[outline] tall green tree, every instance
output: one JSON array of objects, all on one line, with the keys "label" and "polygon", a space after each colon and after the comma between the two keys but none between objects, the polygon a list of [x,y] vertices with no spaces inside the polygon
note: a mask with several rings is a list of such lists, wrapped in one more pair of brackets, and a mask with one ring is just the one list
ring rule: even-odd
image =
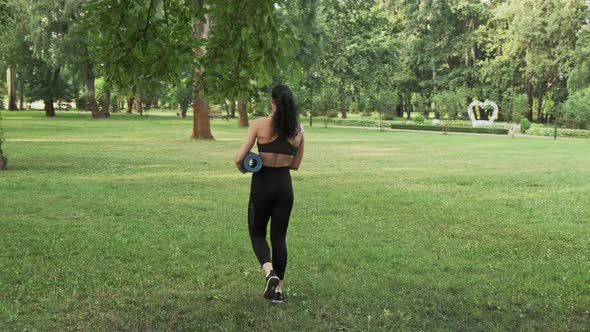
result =
[{"label": "tall green tree", "polygon": [[363,91],[376,83],[376,76],[385,76],[386,80],[381,82],[388,82],[398,64],[398,58],[397,45],[393,35],[392,27],[387,19],[374,0],[357,0],[344,2],[336,0],[325,0],[321,13],[326,25],[325,48],[323,53],[322,66],[328,69],[331,75],[338,83],[339,108],[342,118],[346,118],[348,109],[347,100],[349,95],[354,95],[357,99],[364,95]]},{"label": "tall green tree", "polygon": [[[573,65],[572,61],[571,52],[576,43],[576,33],[584,23],[585,4],[580,0],[511,0],[500,4],[494,11],[494,23],[504,31],[496,35],[504,39],[498,41],[495,46],[498,54],[496,61],[506,66],[511,66],[520,75],[523,92],[527,94],[530,110],[527,114],[527,118],[532,122],[535,115],[539,121],[543,121],[545,117],[543,110],[543,102],[548,93],[555,90],[560,79],[560,75],[566,74]],[[536,105],[536,110],[531,109]]]},{"label": "tall green tree", "polygon": [[222,103],[227,98],[243,97],[257,85],[269,83],[280,66],[289,66],[293,51],[288,39],[288,33],[276,17],[278,2],[269,0],[237,1],[222,0],[209,3],[202,0],[187,1],[181,0],[164,1],[160,0],[141,1],[91,0],[87,8],[87,24],[95,29],[90,49],[103,68],[107,81],[124,86],[131,90],[139,88],[144,80],[153,79],[169,82],[179,80],[183,65],[194,64],[194,98],[193,103],[194,115],[193,138],[211,139],[208,111],[209,98]]}]

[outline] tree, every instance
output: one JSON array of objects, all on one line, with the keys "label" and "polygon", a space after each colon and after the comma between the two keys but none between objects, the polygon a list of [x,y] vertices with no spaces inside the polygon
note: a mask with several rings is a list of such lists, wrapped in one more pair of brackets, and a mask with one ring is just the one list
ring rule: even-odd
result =
[{"label": "tree", "polygon": [[321,16],[326,26],[325,45],[321,66],[327,68],[330,75],[338,81],[339,108],[342,118],[347,118],[347,100],[350,95],[356,100],[358,105],[362,105],[361,99],[365,95],[364,91],[374,90],[378,86],[391,89],[391,80],[398,65],[398,45],[393,33],[393,28],[374,0],[357,0],[344,2],[337,0],[326,0],[322,6]]},{"label": "tree", "polygon": [[274,73],[291,64],[292,45],[288,41],[288,32],[276,19],[276,1],[265,0],[247,1],[220,0],[209,5],[204,1],[164,0],[131,0],[124,2],[113,0],[90,0],[87,9],[86,23],[93,29],[90,51],[103,68],[106,80],[118,86],[140,89],[142,81],[154,79],[166,82],[174,82],[180,79],[183,66],[194,64],[193,74],[190,79],[194,88],[193,108],[195,112],[192,137],[202,139],[212,138],[209,121],[208,108],[209,99],[219,102],[245,95],[257,84],[270,84]]},{"label": "tree", "polygon": [[[576,64],[570,73],[567,82],[568,91],[572,94],[579,90],[585,89],[586,87],[590,87],[590,24],[587,24],[579,30],[576,46],[574,53],[574,60]],[[590,8],[588,11],[590,17]]]},{"label": "tree", "polygon": [[0,109],[0,171],[5,169],[7,164],[7,161],[3,152],[2,147],[2,146],[4,142],[4,136],[2,126],[2,116],[1,112],[2,112]]},{"label": "tree", "polygon": [[294,47],[296,43],[288,26],[279,20],[278,16],[282,7],[278,1],[262,0],[221,0],[212,2],[210,10],[212,24],[210,38],[207,44],[207,54],[204,60],[204,65],[207,71],[205,86],[210,97],[218,103],[223,103],[226,99],[238,101],[239,126],[248,126],[246,105],[251,94],[255,93],[257,88],[272,84],[273,78],[286,71],[294,77],[301,73],[297,62],[292,61],[295,57]]},{"label": "tree", "polygon": [[496,44],[498,55],[497,60],[507,65],[514,64],[511,68],[520,76],[519,80],[522,85],[522,91],[527,94],[530,111],[526,113],[529,121],[533,121],[534,114],[533,105],[536,105],[536,118],[540,121],[544,121],[543,102],[548,92],[554,91],[560,74],[568,72],[572,65],[570,53],[576,42],[576,33],[583,23],[583,14],[586,8],[582,1],[572,0],[512,0],[500,4],[494,11],[494,18],[492,24],[502,27],[503,32],[497,34],[501,39]]},{"label": "tree", "polygon": [[582,89],[578,90],[568,98],[567,102],[563,106],[563,116],[566,126],[571,128],[590,129],[590,86]]},{"label": "tree", "polygon": [[[201,65],[196,68],[196,78],[195,92],[193,104],[193,132],[191,137],[194,139],[213,139],[213,136],[211,132],[209,120],[209,105],[205,93],[205,67]],[[201,17],[198,17],[195,23],[194,32],[195,38],[198,40],[205,40],[209,38],[210,26],[210,18],[207,14]],[[204,57],[207,51],[205,45],[200,45],[195,50],[197,60]],[[205,0],[196,0],[198,9],[207,9]]]},{"label": "tree", "polygon": [[67,10],[74,0],[65,1],[61,0],[49,0],[40,2],[31,2],[28,7],[30,18],[30,45],[25,41],[24,47],[28,46],[32,53],[28,55],[28,65],[25,69],[30,98],[34,100],[40,99],[44,101],[46,115],[50,117],[55,116],[54,102],[68,96],[70,85],[62,78],[62,72],[66,65],[68,49],[71,44],[68,34],[74,20]]}]

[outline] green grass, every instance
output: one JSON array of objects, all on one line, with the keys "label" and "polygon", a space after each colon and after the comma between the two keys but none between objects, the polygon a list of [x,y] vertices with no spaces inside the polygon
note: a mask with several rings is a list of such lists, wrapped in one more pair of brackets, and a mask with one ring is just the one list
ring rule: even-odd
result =
[{"label": "green grass", "polygon": [[271,330],[297,331],[442,330],[458,331],[475,330],[588,330],[590,323],[590,145],[585,141],[389,131],[385,132],[342,128],[306,127],[306,154],[301,170],[292,174],[296,199],[288,235],[287,302],[274,306],[261,297],[263,278],[249,243],[246,214],[250,177],[234,170],[233,157],[245,133],[234,121],[213,120],[213,132],[217,141],[190,141],[191,119],[174,119],[174,115],[145,117],[117,114],[107,120],[91,120],[87,114],[61,113],[54,119],[46,119],[41,112],[3,112],[9,170],[0,174],[0,330],[135,330],[250,331]]}]

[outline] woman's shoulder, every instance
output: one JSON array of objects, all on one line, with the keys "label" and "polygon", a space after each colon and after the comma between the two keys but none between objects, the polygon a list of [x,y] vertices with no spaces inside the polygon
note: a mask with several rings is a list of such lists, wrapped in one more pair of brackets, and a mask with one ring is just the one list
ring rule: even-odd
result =
[{"label": "woman's shoulder", "polygon": [[253,120],[252,123],[261,124],[265,124],[270,123],[272,118],[267,116],[268,117],[260,117]]},{"label": "woman's shoulder", "polygon": [[258,128],[267,126],[270,124],[269,119],[268,117],[260,117],[262,118],[258,118],[251,121],[251,125],[254,126],[258,127]]}]

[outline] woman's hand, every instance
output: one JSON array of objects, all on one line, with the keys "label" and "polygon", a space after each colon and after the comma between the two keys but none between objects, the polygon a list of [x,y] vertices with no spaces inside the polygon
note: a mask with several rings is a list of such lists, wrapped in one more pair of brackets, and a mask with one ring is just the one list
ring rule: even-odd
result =
[{"label": "woman's hand", "polygon": [[257,128],[258,124],[256,120],[253,120],[249,128],[245,139],[239,150],[237,152],[235,158],[235,164],[239,171],[243,173],[248,172],[244,169],[243,162],[246,156],[250,151],[254,144],[257,136]]},{"label": "woman's hand", "polygon": [[236,159],[235,162],[235,164],[238,170],[242,173],[247,173],[247,172],[244,167],[243,164],[243,160],[241,161]]}]

